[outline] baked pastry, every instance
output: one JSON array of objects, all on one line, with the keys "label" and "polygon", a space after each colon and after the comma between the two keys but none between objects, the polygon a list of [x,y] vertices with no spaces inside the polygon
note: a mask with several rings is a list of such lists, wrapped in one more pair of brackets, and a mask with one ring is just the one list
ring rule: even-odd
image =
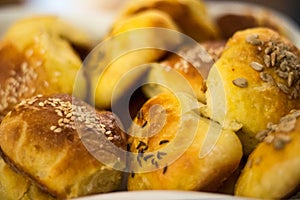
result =
[{"label": "baked pastry", "polygon": [[1,72],[0,79],[0,122],[7,112],[23,99],[29,98],[38,94],[66,93],[70,94],[73,92],[73,88],[76,76],[81,66],[82,62],[79,56],[84,56],[90,44],[88,37],[55,17],[47,16],[40,16],[21,20],[12,25],[6,33],[0,47],[0,68]]},{"label": "baked pastry", "polygon": [[129,140],[131,155],[129,164],[132,171],[128,178],[128,190],[146,190],[153,189],[214,191],[233,173],[238,166],[242,156],[242,147],[238,138],[234,132],[228,130],[224,130],[216,123],[207,119],[203,118],[196,112],[198,104],[196,99],[187,94],[181,93],[176,94],[170,93],[162,93],[147,101],[143,106],[134,120],[129,133],[131,136]]},{"label": "baked pastry", "polygon": [[225,43],[224,41],[212,41],[206,42],[191,47],[187,47],[183,49],[179,50],[178,54],[173,54],[169,56],[164,60],[159,63],[162,66],[155,65],[151,68],[147,75],[147,85],[143,86],[143,90],[146,96],[150,98],[160,93],[165,92],[169,90],[180,92],[188,92],[188,90],[191,95],[195,95],[200,102],[205,103],[205,95],[206,89],[205,80],[210,69],[214,62],[220,57],[224,47]]},{"label": "baked pastry", "polygon": [[136,82],[140,79],[147,70],[140,69],[133,71],[138,67],[146,63],[157,61],[167,52],[162,49],[173,49],[180,41],[180,37],[175,33],[178,29],[169,16],[162,12],[158,11],[147,11],[133,16],[116,21],[106,39],[93,52],[93,56],[89,57],[85,64],[84,72],[91,90],[90,94],[96,94],[93,96],[91,95],[90,98],[98,108],[111,108],[113,103],[112,96],[114,96],[116,101],[129,91],[129,88],[134,87]]},{"label": "baked pastry", "polygon": [[19,174],[14,171],[6,164],[2,158],[0,160],[0,197],[1,199],[10,200],[28,200],[32,199],[47,200],[54,200],[54,198],[50,195],[48,193],[44,192],[39,188],[33,184],[27,179],[20,174]]},{"label": "baked pastry", "polygon": [[300,81],[299,71],[300,57],[299,50],[290,42],[272,30],[265,28],[254,28],[238,32],[228,41],[220,59],[214,64],[209,73],[207,80],[207,115],[211,118],[217,121],[226,129],[239,130],[238,135],[242,142],[245,154],[248,155],[258,142],[255,137],[257,132],[264,129],[269,122],[276,123],[283,115],[287,114],[290,110],[299,106],[300,92],[299,87]]},{"label": "baked pastry", "polygon": [[[114,168],[114,166],[125,160],[125,156],[120,154],[115,149],[126,149],[126,139],[117,120],[112,113],[106,111],[100,112],[96,111],[87,104],[68,95],[58,95],[44,96],[38,95],[19,104],[4,118],[0,126],[0,136],[1,156],[10,167],[44,191],[57,198],[71,198],[91,194],[113,191],[118,189],[122,180],[122,172]],[[0,181],[12,181],[9,179]],[[8,188],[4,190],[9,190],[12,188]],[[9,193],[14,191],[6,191]]]},{"label": "baked pastry", "polygon": [[262,140],[262,141],[250,155],[246,165],[241,174],[236,185],[235,192],[236,195],[256,198],[277,199],[286,198],[294,192],[298,191],[300,184],[300,153],[300,110],[293,110],[287,115],[281,118],[278,124],[269,124],[267,129],[258,133],[258,138]]},{"label": "baked pastry", "polygon": [[120,16],[120,18],[131,16],[136,14],[144,12],[147,10],[159,10],[169,15],[171,18],[180,29],[183,33],[189,36],[195,40],[199,42],[208,41],[218,38],[218,31],[216,27],[208,15],[205,6],[201,1],[197,0],[147,0],[149,1],[131,0]]}]

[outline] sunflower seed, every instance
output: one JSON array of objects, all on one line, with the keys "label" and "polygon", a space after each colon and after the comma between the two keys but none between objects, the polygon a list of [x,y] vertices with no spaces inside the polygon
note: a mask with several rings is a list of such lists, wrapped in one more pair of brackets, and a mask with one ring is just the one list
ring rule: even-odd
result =
[{"label": "sunflower seed", "polygon": [[262,42],[259,38],[259,35],[255,34],[250,34],[252,35],[248,35],[246,38],[246,42],[248,42],[250,44],[257,46],[262,44]]},{"label": "sunflower seed", "polygon": [[253,69],[259,72],[263,71],[264,68],[263,65],[259,64],[261,63],[255,62],[251,62],[250,65]]},{"label": "sunflower seed", "polygon": [[264,55],[264,62],[267,67],[270,67],[271,63],[271,57],[268,55]]},{"label": "sunflower seed", "polygon": [[234,85],[241,88],[245,88],[248,87],[248,81],[244,78],[238,78],[232,81]]},{"label": "sunflower seed", "polygon": [[260,72],[260,77],[262,81],[267,82],[273,82],[273,79],[271,75],[265,72]]},{"label": "sunflower seed", "polygon": [[285,93],[285,94],[289,94],[291,91],[287,86],[281,83],[277,83],[277,85],[281,91]]}]

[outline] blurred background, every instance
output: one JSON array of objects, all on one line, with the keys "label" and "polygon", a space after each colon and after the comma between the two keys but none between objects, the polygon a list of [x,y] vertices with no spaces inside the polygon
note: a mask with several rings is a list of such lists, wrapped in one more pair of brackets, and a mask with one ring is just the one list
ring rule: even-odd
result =
[{"label": "blurred background", "polygon": [[[73,22],[90,32],[90,33],[98,36],[106,31],[113,21],[121,9],[129,0],[0,0],[0,38],[6,28],[14,21],[27,15],[38,14],[53,13],[68,19]],[[293,27],[297,27],[300,29],[300,0],[236,0],[236,2],[247,3],[254,3],[259,6],[269,8],[281,13],[292,19],[293,23]],[[223,2],[227,0],[202,0],[210,5],[214,5],[214,1]],[[218,7],[222,12],[226,12],[223,7]],[[236,10],[240,8],[232,8]],[[297,32],[296,35],[300,36]],[[226,9],[232,9],[227,7]]]},{"label": "blurred background", "polygon": [[[300,27],[300,1],[298,0],[236,0],[239,2],[255,3],[255,4],[264,6],[275,10],[284,14],[288,16],[297,22]],[[215,1],[225,1],[223,0],[212,0]],[[210,0],[205,0],[208,2],[213,2]]]},{"label": "blurred background", "polygon": [[[61,7],[63,9],[67,12],[66,10],[76,6],[73,5],[79,4],[84,7],[88,7],[91,9],[107,10],[115,12],[129,0],[61,0],[63,1],[57,0],[0,0],[0,6],[5,6],[15,4],[28,4],[41,7],[41,9],[48,9]],[[300,0],[236,0],[239,2],[243,2],[254,3],[274,9],[285,14],[292,18],[300,25]],[[211,0],[205,0],[203,1],[211,2]],[[215,1],[225,1],[223,0],[212,0]]]}]

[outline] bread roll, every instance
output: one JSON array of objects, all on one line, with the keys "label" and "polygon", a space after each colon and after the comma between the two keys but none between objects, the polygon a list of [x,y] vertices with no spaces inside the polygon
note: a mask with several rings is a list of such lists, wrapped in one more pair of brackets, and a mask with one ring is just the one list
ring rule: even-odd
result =
[{"label": "bread roll", "polygon": [[217,121],[227,129],[240,130],[238,134],[243,144],[244,153],[248,155],[257,143],[255,136],[257,132],[264,129],[269,122],[275,123],[292,109],[299,106],[300,93],[299,88],[300,80],[299,72],[300,56],[299,51],[295,46],[275,32],[266,28],[254,28],[238,32],[229,40],[220,58],[214,65],[210,71],[207,80],[208,91],[207,92],[208,116]]},{"label": "bread roll", "polygon": [[130,131],[129,143],[131,147],[132,155],[130,159],[130,165],[132,172],[128,179],[128,190],[148,190],[152,189],[163,190],[190,190],[215,191],[233,172],[238,167],[242,154],[242,147],[240,141],[234,132],[222,129],[217,123],[201,117],[195,110],[197,106],[197,100],[185,94],[184,95],[168,93],[162,93],[157,96],[152,98],[144,104],[139,113],[135,119]]},{"label": "bread roll", "polygon": [[112,97],[114,94],[115,100],[119,100],[122,96],[128,92],[130,88],[135,86],[134,84],[144,75],[147,70],[142,69],[131,73],[136,68],[143,64],[159,60],[166,52],[161,49],[172,49],[180,42],[177,31],[178,29],[169,16],[162,12],[158,11],[147,11],[133,16],[116,21],[112,28],[111,32],[107,35],[107,39],[102,42],[85,63],[85,72],[90,88],[90,98],[98,108],[110,108],[113,102]]},{"label": "bread roll", "polygon": [[75,78],[82,63],[78,51],[85,54],[82,50],[87,49],[90,43],[87,37],[80,31],[59,20],[58,18],[49,16],[39,16],[18,21],[9,28],[0,46],[0,69],[1,73],[0,78],[0,122],[7,113],[13,107],[22,100],[40,94],[67,93],[72,94]]},{"label": "bread roll", "polygon": [[121,18],[130,16],[150,10],[159,10],[169,15],[171,18],[180,29],[183,33],[191,37],[196,41],[201,42],[211,40],[218,38],[218,30],[209,17],[206,10],[205,5],[201,1],[197,0],[150,0],[146,1],[136,0],[132,0],[124,10],[120,17]]},{"label": "bread roll", "polygon": [[[126,149],[126,139],[124,134],[121,130],[113,114],[109,112],[97,112],[89,106],[83,102],[73,98],[68,95],[55,95],[43,97],[39,95],[23,102],[17,105],[3,120],[0,127],[0,138],[1,153],[3,158],[7,164],[19,173],[36,184],[39,188],[57,198],[71,198],[91,194],[113,191],[119,188],[121,181],[122,172],[114,169],[114,165],[125,159],[110,147],[111,142],[117,147],[122,149]],[[85,145],[91,145],[95,152],[90,153]],[[110,161],[109,165],[104,164],[103,161]],[[94,140],[95,136],[99,140]],[[97,156],[98,160],[93,156]]]},{"label": "bread roll", "polygon": [[165,92],[169,90],[177,91],[186,92],[190,91],[190,93],[195,95],[200,102],[204,103],[206,102],[205,95],[206,89],[205,80],[210,69],[213,64],[221,55],[225,42],[221,41],[213,41],[209,42],[205,42],[200,45],[185,48],[180,50],[177,54],[173,54],[168,57],[160,63],[161,67],[157,66],[152,66],[147,76],[146,82],[150,84],[144,86],[143,90],[146,96],[150,98],[160,93]]},{"label": "bread roll", "polygon": [[33,184],[26,178],[12,170],[4,161],[1,157],[0,162],[0,197],[1,199],[10,200],[28,200],[32,199],[45,200],[54,200],[54,198]]},{"label": "bread roll", "polygon": [[293,110],[286,116],[280,119],[279,124],[269,124],[268,128],[257,135],[263,142],[259,144],[255,150],[250,155],[246,165],[242,172],[242,173],[238,180],[235,190],[235,194],[240,196],[269,199],[277,199],[286,198],[294,192],[298,190],[300,185],[300,138],[300,111]]}]

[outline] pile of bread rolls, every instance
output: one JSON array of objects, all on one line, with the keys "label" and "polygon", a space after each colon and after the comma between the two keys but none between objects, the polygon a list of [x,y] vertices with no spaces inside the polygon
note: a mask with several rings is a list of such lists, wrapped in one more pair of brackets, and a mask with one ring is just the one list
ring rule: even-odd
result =
[{"label": "pile of bread rolls", "polygon": [[[276,23],[259,16],[225,16],[218,19],[211,19],[204,3],[198,0],[150,0],[146,1],[132,0],[117,17],[109,32],[102,38],[103,42],[118,38],[117,43],[102,52],[93,51],[95,57],[89,55],[88,63],[84,60],[96,45],[85,32],[53,16],[36,16],[20,20],[9,28],[0,43],[0,199],[14,200],[41,199],[69,199],[89,195],[126,190],[187,190],[223,193],[239,196],[261,198],[288,198],[299,191],[300,182],[300,51]],[[179,36],[170,42],[167,35],[143,34],[149,27],[185,34],[194,44],[183,45]],[[149,83],[139,87],[130,100],[129,105],[124,105],[124,98],[140,82]],[[115,112],[116,108],[128,110],[133,119],[129,124],[123,115]],[[137,48],[138,44],[151,46],[162,45],[162,49],[148,48],[127,52],[125,50]],[[145,69],[133,74],[120,84],[120,80],[128,73],[145,64]],[[106,68],[98,78],[99,70],[104,64]],[[237,22],[235,26],[230,25],[232,18]],[[246,23],[250,17],[253,23]]]}]

